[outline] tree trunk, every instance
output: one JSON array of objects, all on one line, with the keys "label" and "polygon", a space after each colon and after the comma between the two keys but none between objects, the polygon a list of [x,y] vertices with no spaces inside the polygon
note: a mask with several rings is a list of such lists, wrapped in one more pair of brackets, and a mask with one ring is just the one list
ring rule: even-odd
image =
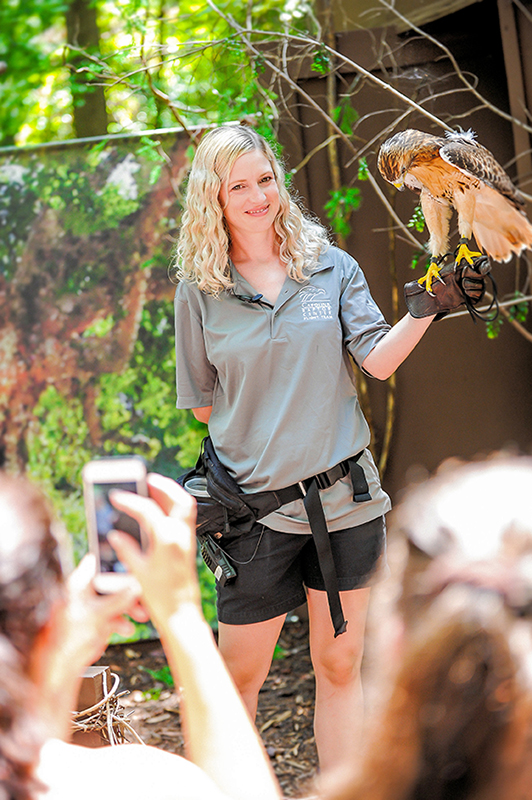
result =
[{"label": "tree trunk", "polygon": [[[91,77],[85,72],[76,72],[85,62],[84,57],[76,52],[72,52],[69,62],[71,69],[71,84],[73,99],[73,111],[74,131],[77,138],[106,135],[108,119],[104,91],[103,87],[91,85]],[[68,42],[90,53],[99,53],[100,34],[97,22],[97,10],[91,0],[73,0],[65,14],[66,20]]]}]

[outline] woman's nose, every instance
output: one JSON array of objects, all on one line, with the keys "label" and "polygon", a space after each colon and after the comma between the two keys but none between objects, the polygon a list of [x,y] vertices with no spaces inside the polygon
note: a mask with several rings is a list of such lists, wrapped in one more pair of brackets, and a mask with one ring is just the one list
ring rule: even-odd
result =
[{"label": "woman's nose", "polygon": [[265,199],[266,195],[264,189],[261,185],[257,184],[254,188],[253,197],[253,199],[259,201],[259,202]]}]

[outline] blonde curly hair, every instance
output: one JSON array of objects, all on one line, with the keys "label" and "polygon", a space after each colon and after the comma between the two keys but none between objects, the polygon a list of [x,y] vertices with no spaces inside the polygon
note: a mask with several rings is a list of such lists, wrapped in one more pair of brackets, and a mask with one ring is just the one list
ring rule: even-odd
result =
[{"label": "blonde curly hair", "polygon": [[274,222],[281,261],[287,265],[287,274],[300,283],[316,265],[320,254],[329,244],[326,228],[306,216],[290,196],[285,186],[285,176],[283,168],[267,141],[250,127],[225,125],[211,130],[202,139],[197,149],[188,180],[185,209],[172,267],[175,279],[196,283],[199,289],[215,296],[232,287],[230,268],[230,235],[219,198],[220,191],[238,158],[257,149],[264,154],[270,163],[279,191],[280,207]]}]

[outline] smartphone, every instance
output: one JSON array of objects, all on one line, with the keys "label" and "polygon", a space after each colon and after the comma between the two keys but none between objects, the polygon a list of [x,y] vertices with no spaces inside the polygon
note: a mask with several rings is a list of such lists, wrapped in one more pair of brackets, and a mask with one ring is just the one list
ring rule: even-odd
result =
[{"label": "smartphone", "polygon": [[145,535],[136,520],[115,508],[109,500],[109,493],[113,488],[133,492],[148,497],[146,476],[147,472],[144,460],[137,456],[113,456],[94,460],[87,463],[82,470],[83,487],[88,533],[89,551],[95,554],[97,563],[97,573],[94,580],[95,589],[100,593],[109,593],[121,590],[127,585],[129,578],[126,567],[119,561],[115,552],[107,540],[108,533],[114,529],[126,532],[138,541],[141,547],[146,547]]}]

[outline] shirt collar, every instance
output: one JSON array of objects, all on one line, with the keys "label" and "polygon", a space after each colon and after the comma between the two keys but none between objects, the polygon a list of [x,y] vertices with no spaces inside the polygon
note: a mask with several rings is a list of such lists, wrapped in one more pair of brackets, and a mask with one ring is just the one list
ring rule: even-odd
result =
[{"label": "shirt collar", "polygon": [[[297,281],[287,276],[284,286],[276,303],[276,307],[280,307],[303,287],[307,286],[313,274],[327,270],[334,267],[334,263],[329,253],[330,247],[319,256],[317,265],[312,270],[304,281]],[[236,295],[242,295],[250,298],[256,295],[257,293],[253,286],[239,273],[231,259],[229,259],[231,278],[233,284],[233,288],[232,292]]]}]

